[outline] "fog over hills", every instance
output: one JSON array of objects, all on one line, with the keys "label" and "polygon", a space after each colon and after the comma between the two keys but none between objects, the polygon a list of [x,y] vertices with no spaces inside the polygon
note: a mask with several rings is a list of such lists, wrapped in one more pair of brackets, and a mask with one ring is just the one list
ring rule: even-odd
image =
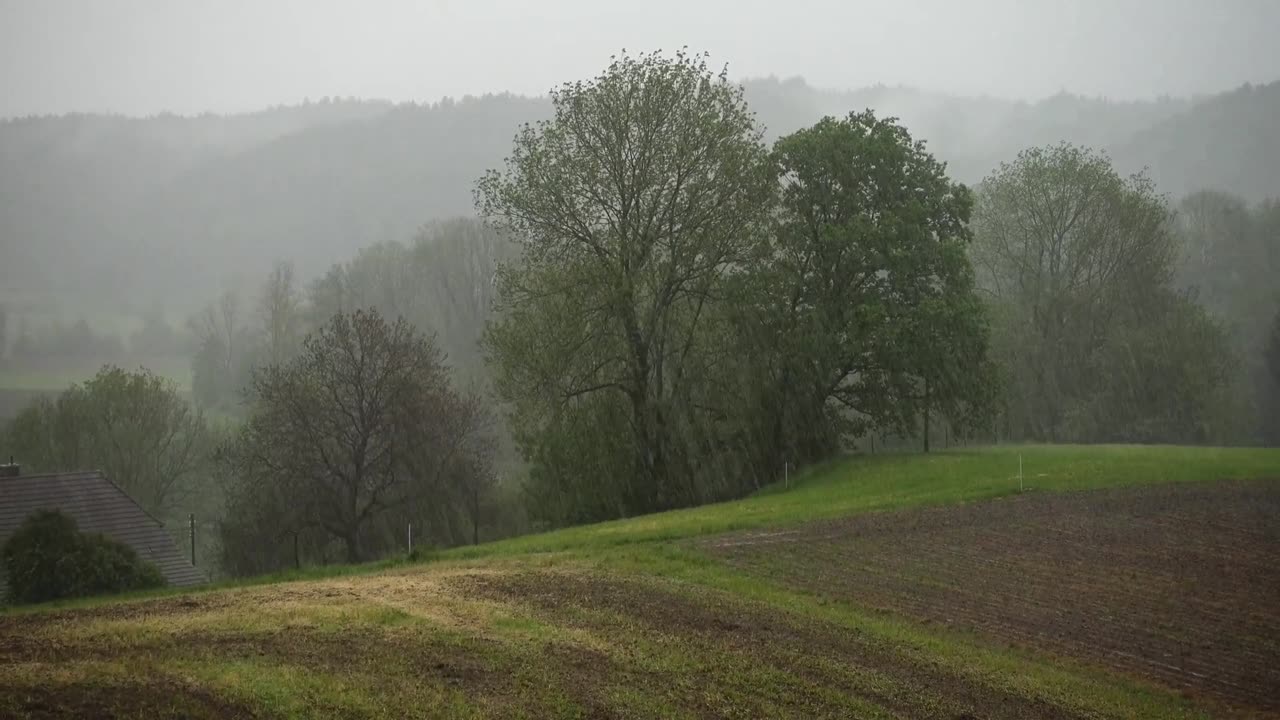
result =
[{"label": "fog over hills", "polygon": [[[548,100],[504,94],[419,105],[333,98],[239,115],[129,117],[82,115],[12,119],[0,125],[0,278],[10,293],[47,303],[52,295],[69,308],[107,304],[123,312],[137,312],[163,299],[176,314],[201,304],[218,291],[254,282],[274,259],[294,260],[302,277],[310,277],[372,242],[408,239],[423,223],[472,214],[472,185],[484,170],[503,161],[518,125],[547,117]],[[1172,200],[1204,187],[1230,192],[1252,201],[1280,194],[1280,84],[1248,86],[1207,97],[1116,102],[1061,93],[1037,102],[946,95],[902,87],[876,86],[847,92],[818,89],[799,78],[746,80],[747,97],[771,140],[823,117],[868,108],[898,117],[967,183],[975,183],[1025,147],[1068,141],[1110,151],[1122,171],[1146,168]]]}]

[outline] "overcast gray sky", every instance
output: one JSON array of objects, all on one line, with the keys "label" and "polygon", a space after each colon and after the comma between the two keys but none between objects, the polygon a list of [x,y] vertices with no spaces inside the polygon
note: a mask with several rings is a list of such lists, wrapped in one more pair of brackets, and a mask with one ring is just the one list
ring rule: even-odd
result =
[{"label": "overcast gray sky", "polygon": [[0,0],[0,116],[87,111],[147,114],[158,112],[243,111],[330,95],[421,101],[498,91],[539,94],[558,82],[593,75],[617,50],[689,47],[711,52],[715,63],[728,62],[733,77],[801,75],[818,86],[848,88],[883,82],[959,93],[1034,99],[1062,90],[1119,99],[1191,94],[1280,79],[1280,0],[826,0],[634,0],[625,3],[606,0],[381,0],[330,2],[319,0]]}]

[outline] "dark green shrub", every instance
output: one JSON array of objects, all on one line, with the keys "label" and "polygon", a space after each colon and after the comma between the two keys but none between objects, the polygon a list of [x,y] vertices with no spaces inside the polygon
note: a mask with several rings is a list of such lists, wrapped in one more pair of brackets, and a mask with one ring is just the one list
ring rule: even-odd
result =
[{"label": "dark green shrub", "polygon": [[99,534],[84,534],[83,539],[79,595],[107,594],[161,586],[165,584],[163,577],[154,565],[140,559],[132,548]]},{"label": "dark green shrub", "polygon": [[5,544],[2,553],[11,602],[32,602],[66,596],[66,589],[75,587],[77,583],[81,537],[73,519],[61,513],[48,511],[38,511],[26,519]]},{"label": "dark green shrub", "polygon": [[132,548],[101,535],[80,533],[73,519],[58,511],[40,510],[28,517],[0,551],[9,587],[9,601],[16,603],[32,603],[64,598],[79,597],[162,586],[165,580],[155,566],[140,559]]}]

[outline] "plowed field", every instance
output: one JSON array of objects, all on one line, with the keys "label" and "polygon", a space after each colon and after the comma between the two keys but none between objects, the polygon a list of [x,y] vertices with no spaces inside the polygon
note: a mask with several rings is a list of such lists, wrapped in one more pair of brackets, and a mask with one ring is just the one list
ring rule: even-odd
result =
[{"label": "plowed field", "polygon": [[738,567],[810,591],[926,621],[966,629],[1004,641],[1076,658],[1150,680],[1246,713],[1280,713],[1280,481],[1251,481],[1184,484],[1063,494],[1030,492],[1009,498],[958,506],[873,514],[786,530],[732,534],[702,541],[704,547]]}]

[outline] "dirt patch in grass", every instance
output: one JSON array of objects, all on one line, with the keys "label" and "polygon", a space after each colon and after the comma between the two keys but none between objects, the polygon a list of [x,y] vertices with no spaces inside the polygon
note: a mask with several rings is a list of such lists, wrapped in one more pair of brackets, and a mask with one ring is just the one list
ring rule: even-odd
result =
[{"label": "dirt patch in grass", "polygon": [[17,612],[0,616],[0,633],[7,628],[21,628],[30,629],[76,621],[82,619],[137,620],[220,610],[235,607],[244,601],[238,594],[245,592],[232,590],[146,599],[130,600],[76,608],[47,609],[38,608],[39,612]]},{"label": "dirt patch in grass", "polygon": [[628,684],[659,694],[676,694],[672,699],[678,706],[698,708],[705,717],[721,717],[724,710],[703,691],[710,687],[725,687],[734,699],[734,710],[746,718],[773,715],[778,706],[752,704],[762,678],[780,686],[769,698],[793,716],[842,716],[842,705],[832,701],[832,694],[907,717],[1071,718],[1072,712],[1039,699],[1016,696],[935,665],[924,664],[852,630],[829,623],[793,618],[781,612],[712,591],[675,592],[652,581],[597,574],[540,571],[465,579],[469,592],[506,603],[524,605],[549,622],[607,635],[623,629],[658,646],[681,648],[705,662],[692,676],[704,685],[681,689],[677,678],[648,673],[615,662],[611,673],[624,673]]},{"label": "dirt patch in grass", "polygon": [[823,595],[950,626],[970,629],[1010,643],[1080,658],[1167,685],[1192,697],[1208,697],[1228,711],[1280,713],[1280,481],[1224,481],[1062,494],[1034,493],[969,505],[874,514],[838,521],[815,523],[789,532],[739,533],[699,541],[699,546],[741,568]]},{"label": "dirt patch in grass", "polygon": [[146,684],[100,684],[96,683],[40,684],[20,687],[7,685],[0,679],[0,716],[37,720],[52,718],[81,718],[88,720],[115,718],[205,718],[216,719],[259,718],[264,716],[243,705],[227,701],[205,690],[171,681],[154,679]]},{"label": "dirt patch in grass", "polygon": [[[0,696],[26,699],[0,703],[0,717],[236,717],[195,704],[190,712],[146,705],[151,695],[196,703],[185,695],[173,692],[166,672],[154,677],[149,669],[166,668],[185,678],[189,672],[204,683],[190,689],[239,712],[244,706],[233,702],[253,692],[255,669],[290,672],[281,691],[315,709],[315,716],[364,716],[363,707],[377,708],[385,717],[439,717],[441,701],[469,707],[487,717],[553,717],[564,700],[593,709],[590,677],[609,670],[591,650],[562,643],[523,645],[480,633],[472,627],[442,625],[426,618],[442,613],[434,606],[419,616],[410,600],[433,606],[446,600],[455,602],[435,579],[412,575],[369,578],[370,587],[356,592],[348,579],[133,603],[0,617]],[[99,679],[95,667],[119,668],[109,680],[133,679],[146,683],[136,706],[116,704],[129,693]],[[303,701],[311,681],[354,703],[341,708],[318,696]],[[55,667],[64,675],[63,685],[48,692],[40,678]],[[228,621],[228,616],[267,611],[268,620],[242,624]],[[106,709],[104,716],[80,711],[99,700]],[[547,691],[558,682],[564,691],[561,698]],[[608,713],[592,711],[585,716],[605,717]],[[574,688],[568,681],[586,681]]]}]

